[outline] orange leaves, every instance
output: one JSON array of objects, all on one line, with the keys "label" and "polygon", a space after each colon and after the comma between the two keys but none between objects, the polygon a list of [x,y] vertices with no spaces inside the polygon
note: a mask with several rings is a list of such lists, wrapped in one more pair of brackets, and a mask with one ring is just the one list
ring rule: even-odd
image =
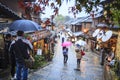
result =
[{"label": "orange leaves", "polygon": [[35,4],[33,8],[34,12],[35,13],[39,13],[41,11],[41,7],[40,6]]},{"label": "orange leaves", "polygon": [[19,7],[23,9],[25,9],[25,2],[24,4],[23,0],[19,0],[18,3]]},{"label": "orange leaves", "polygon": [[[53,9],[53,14],[51,15],[55,15],[54,16],[58,14],[58,9],[59,11],[58,5],[59,4],[61,4],[61,0],[57,0],[52,2],[50,1],[52,0],[37,0],[37,2],[32,2],[29,0],[26,1],[28,2],[24,2],[24,0],[19,0],[18,2],[19,6],[24,12],[23,11],[24,15],[29,15],[30,17],[31,13],[35,13],[33,14],[38,15],[40,14],[38,13],[45,14],[43,11],[48,7],[51,7],[52,11]],[[58,4],[56,4],[56,1],[57,1]]]}]

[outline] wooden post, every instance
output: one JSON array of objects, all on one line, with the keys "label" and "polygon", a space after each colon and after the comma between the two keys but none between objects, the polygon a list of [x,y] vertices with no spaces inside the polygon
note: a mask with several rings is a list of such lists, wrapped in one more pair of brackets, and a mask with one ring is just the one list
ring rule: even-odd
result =
[{"label": "wooden post", "polygon": [[119,29],[118,36],[116,48],[116,57],[118,57],[120,61],[120,31]]}]

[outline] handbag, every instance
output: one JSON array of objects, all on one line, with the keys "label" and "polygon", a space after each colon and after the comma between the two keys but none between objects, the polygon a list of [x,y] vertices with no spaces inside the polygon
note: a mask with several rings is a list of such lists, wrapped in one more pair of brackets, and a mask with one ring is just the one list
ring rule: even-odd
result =
[{"label": "handbag", "polygon": [[33,67],[35,60],[32,56],[31,54],[30,57],[28,59],[24,59],[25,63],[25,66],[28,68],[33,68]]},{"label": "handbag", "polygon": [[84,56],[85,54],[85,52],[83,51],[81,51],[81,55]]}]

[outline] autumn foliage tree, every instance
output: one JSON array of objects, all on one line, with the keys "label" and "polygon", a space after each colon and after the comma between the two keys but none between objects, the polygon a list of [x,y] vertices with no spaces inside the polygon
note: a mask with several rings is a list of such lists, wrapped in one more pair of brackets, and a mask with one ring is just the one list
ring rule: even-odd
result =
[{"label": "autumn foliage tree", "polygon": [[[38,0],[36,3],[35,1],[33,2],[30,0],[18,0],[19,8],[21,8],[23,11],[22,16],[27,19],[31,19],[31,14],[37,15],[42,14],[46,14],[44,12],[47,6],[51,7],[54,11],[53,10],[53,15],[51,15],[51,19],[52,18],[56,15],[58,14],[58,7],[54,4],[56,3],[51,2],[53,3],[49,3],[50,0]],[[59,4],[59,1],[58,2]]]},{"label": "autumn foliage tree", "polygon": [[[78,10],[80,13],[82,10],[82,8],[84,8],[86,12],[90,14],[92,12],[98,11],[100,7],[101,8],[104,10],[101,11],[103,14],[105,22],[110,25],[110,24],[114,25],[115,24],[119,24],[120,26],[120,15],[119,17],[120,11],[120,0],[75,0],[76,3],[75,6],[71,7],[71,12],[73,12],[74,16],[77,12],[78,14]],[[65,0],[68,1],[70,0]],[[93,14],[92,16],[94,16]]]},{"label": "autumn foliage tree", "polygon": [[[94,11],[98,11],[100,7],[103,9],[103,14],[105,21],[109,24],[113,23],[120,24],[120,15],[119,17],[120,11],[120,0],[75,0],[75,6],[71,6],[69,9],[69,13],[73,13],[74,17],[76,17],[76,14],[82,11],[82,8],[84,8],[86,12],[90,14],[90,13]],[[31,17],[30,16],[31,14],[29,13],[34,12],[35,14],[44,13],[45,8],[46,6],[50,6],[53,10],[54,8],[54,12],[53,12],[54,14],[50,17],[53,17],[57,15],[58,13],[59,8],[61,5],[63,1],[64,0],[55,0],[53,1],[58,3],[56,4],[60,6],[58,7],[56,7],[55,3],[48,3],[52,0],[38,0],[38,3],[33,3],[28,0],[27,1],[26,3],[25,0],[20,0],[18,1],[20,8],[21,8],[25,10],[25,15],[30,19]],[[66,0],[67,2],[71,0]]]}]

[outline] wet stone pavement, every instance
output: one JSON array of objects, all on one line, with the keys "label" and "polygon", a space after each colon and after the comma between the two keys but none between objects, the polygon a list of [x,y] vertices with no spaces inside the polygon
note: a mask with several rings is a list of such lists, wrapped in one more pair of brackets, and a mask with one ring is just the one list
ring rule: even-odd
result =
[{"label": "wet stone pavement", "polygon": [[86,52],[86,53],[81,62],[80,69],[80,71],[75,70],[76,66],[77,68],[76,60],[76,56],[74,51],[74,47],[73,45],[68,47],[69,48],[68,61],[65,65],[63,61],[62,49],[61,44],[61,42],[58,38],[58,44],[56,44],[55,50],[54,57],[51,63],[47,66],[43,68],[38,70],[35,72],[29,74],[29,80],[103,80],[103,69],[101,65],[99,63],[99,56],[97,54],[90,52]]}]

